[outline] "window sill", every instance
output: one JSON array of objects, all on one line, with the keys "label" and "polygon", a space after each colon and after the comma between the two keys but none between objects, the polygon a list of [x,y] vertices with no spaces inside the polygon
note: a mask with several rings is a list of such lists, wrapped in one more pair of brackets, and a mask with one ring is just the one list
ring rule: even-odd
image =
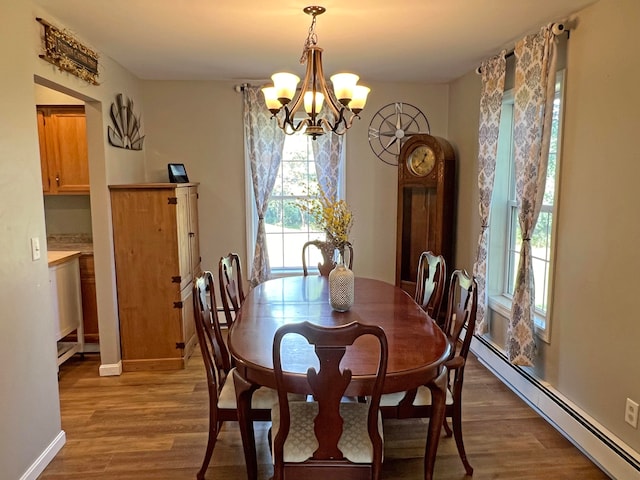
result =
[{"label": "window sill", "polygon": [[[493,311],[509,319],[511,316],[512,299],[504,295],[496,295],[494,296],[489,296],[488,301],[488,307]],[[549,343],[548,331],[546,318],[535,313],[534,321],[535,329],[535,333],[540,339],[546,343]]]},{"label": "window sill", "polygon": [[[300,268],[296,269],[297,268],[286,269],[282,269],[272,270],[271,275],[272,278],[278,278],[294,276],[302,276],[304,271]],[[308,269],[308,275],[318,275],[318,270],[316,269]]]}]

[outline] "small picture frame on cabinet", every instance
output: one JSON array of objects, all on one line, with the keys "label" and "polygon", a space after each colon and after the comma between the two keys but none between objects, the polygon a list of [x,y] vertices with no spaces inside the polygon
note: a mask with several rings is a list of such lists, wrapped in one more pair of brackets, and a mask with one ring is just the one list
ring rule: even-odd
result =
[{"label": "small picture frame on cabinet", "polygon": [[184,164],[173,163],[169,163],[168,166],[169,183],[188,183],[189,181],[186,170]]}]

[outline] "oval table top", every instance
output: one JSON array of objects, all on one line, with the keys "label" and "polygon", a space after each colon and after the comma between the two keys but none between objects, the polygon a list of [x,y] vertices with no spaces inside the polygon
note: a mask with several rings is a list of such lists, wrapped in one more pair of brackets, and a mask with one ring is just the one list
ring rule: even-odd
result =
[{"label": "oval table top", "polygon": [[[333,311],[329,304],[328,278],[320,276],[297,276],[273,279],[260,284],[249,292],[229,333],[229,347],[241,376],[251,383],[275,388],[272,364],[272,345],[275,331],[285,323],[307,321],[326,326],[347,324],[354,321],[382,326],[387,337],[389,350],[388,366],[384,393],[403,391],[424,384],[436,377],[442,363],[448,355],[450,347],[443,332],[414,301],[407,293],[397,287],[382,281],[355,277],[355,302],[350,310],[342,313]],[[356,348],[348,349],[343,361],[353,372],[352,388],[346,394],[357,395],[359,382],[369,382],[375,372],[379,351],[373,338],[363,337],[356,342]],[[288,372],[304,374],[309,365],[314,365],[317,360],[311,346],[301,337],[293,335],[285,339],[282,350],[283,369]]]}]

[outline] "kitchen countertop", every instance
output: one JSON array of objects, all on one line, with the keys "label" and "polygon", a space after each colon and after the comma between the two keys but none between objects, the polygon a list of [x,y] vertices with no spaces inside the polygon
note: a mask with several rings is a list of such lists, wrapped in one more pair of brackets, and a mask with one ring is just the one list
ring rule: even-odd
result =
[{"label": "kitchen countertop", "polygon": [[48,266],[50,267],[62,264],[82,255],[80,251],[48,251]]}]

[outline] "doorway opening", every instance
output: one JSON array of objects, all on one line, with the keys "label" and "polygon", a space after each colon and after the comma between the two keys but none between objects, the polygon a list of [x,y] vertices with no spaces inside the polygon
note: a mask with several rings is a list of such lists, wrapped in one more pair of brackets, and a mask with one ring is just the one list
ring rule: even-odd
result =
[{"label": "doorway opening", "polygon": [[70,357],[64,353],[73,346],[80,354],[100,352],[100,338],[95,268],[95,252],[93,247],[94,227],[90,184],[91,162],[89,157],[88,138],[90,133],[87,129],[86,112],[92,100],[41,78],[34,77],[35,103],[34,113],[37,117],[43,187],[43,200],[48,252],[80,251],[79,264],[80,290],[71,294],[81,298],[80,312],[71,308],[71,313],[80,317],[74,324],[83,326],[68,333],[66,328],[64,338],[58,339],[59,363]]}]

